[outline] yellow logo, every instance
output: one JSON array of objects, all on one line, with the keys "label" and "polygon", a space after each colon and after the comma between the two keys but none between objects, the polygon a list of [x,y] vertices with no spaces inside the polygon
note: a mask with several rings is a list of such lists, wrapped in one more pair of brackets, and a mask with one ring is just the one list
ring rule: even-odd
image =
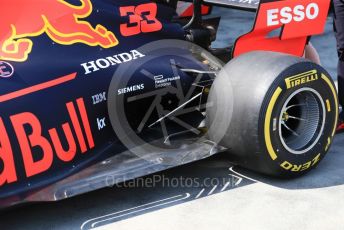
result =
[{"label": "yellow logo", "polygon": [[319,79],[319,77],[317,73],[317,70],[313,70],[306,72],[290,77],[285,79],[286,84],[287,88],[288,89],[304,84],[310,82],[315,81]]}]

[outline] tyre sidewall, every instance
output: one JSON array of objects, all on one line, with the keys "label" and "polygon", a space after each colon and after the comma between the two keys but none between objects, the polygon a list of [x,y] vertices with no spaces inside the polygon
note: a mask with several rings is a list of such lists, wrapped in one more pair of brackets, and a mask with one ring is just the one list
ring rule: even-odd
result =
[{"label": "tyre sidewall", "polygon": [[[263,170],[268,174],[277,175],[284,177],[289,177],[303,174],[316,166],[322,160],[329,148],[332,142],[335,130],[338,113],[338,103],[336,91],[333,82],[326,71],[322,67],[311,62],[300,62],[289,67],[278,76],[271,86],[264,100],[260,115],[259,127],[260,147],[266,151],[265,158],[267,164]],[[324,128],[318,142],[308,151],[302,154],[294,154],[288,151],[283,145],[281,141],[278,127],[273,128],[273,119],[279,120],[283,106],[287,99],[295,92],[303,88],[310,88],[316,91],[321,97],[325,105],[325,111],[326,115]],[[307,79],[302,83],[293,85],[295,76],[304,74],[316,70],[316,74],[311,78]]]}]

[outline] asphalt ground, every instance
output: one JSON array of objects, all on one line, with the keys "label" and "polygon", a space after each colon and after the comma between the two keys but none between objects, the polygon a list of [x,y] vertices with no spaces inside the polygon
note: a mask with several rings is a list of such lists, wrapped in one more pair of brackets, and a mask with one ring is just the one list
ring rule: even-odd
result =
[{"label": "asphalt ground", "polygon": [[[0,212],[0,229],[25,229],[29,230],[44,229],[90,229],[94,228],[103,229],[211,229],[301,229],[344,229],[344,155],[341,147],[344,142],[344,134],[337,136],[333,145],[328,155],[317,168],[301,178],[290,180],[279,180],[257,174],[243,169],[232,164],[229,157],[225,153],[217,155],[205,160],[182,166],[112,187],[103,189],[59,202],[34,204],[16,207]],[[248,13],[215,9],[215,13],[221,14],[224,18],[220,28],[221,34],[214,46],[230,44],[233,38],[249,30],[253,22],[253,13]],[[332,32],[331,19],[328,19],[326,33],[321,36],[312,38],[312,42],[319,52],[324,66],[335,79],[336,72],[336,60],[335,43]]]}]

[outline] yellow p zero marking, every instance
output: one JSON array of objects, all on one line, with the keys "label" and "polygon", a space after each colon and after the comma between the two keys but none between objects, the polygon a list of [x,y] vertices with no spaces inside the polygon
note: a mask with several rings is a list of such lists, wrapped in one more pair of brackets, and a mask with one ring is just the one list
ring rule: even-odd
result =
[{"label": "yellow p zero marking", "polygon": [[327,98],[326,103],[328,112],[331,112],[331,107],[330,102]]},{"label": "yellow p zero marking", "polygon": [[339,113],[338,109],[339,110],[338,100],[336,90],[333,85],[329,78],[324,74],[322,73],[321,77],[329,86],[333,94],[335,102],[335,109],[336,115],[336,119],[332,134],[332,136],[333,138],[336,132],[337,122],[337,118]]},{"label": "yellow p zero marking", "polygon": [[274,93],[272,97],[268,106],[265,118],[264,129],[264,134],[266,146],[269,154],[273,161],[277,159],[277,155],[274,149],[273,148],[271,140],[270,128],[271,124],[271,120],[273,109],[276,103],[276,102],[282,91],[282,90],[279,86]]},{"label": "yellow p zero marking", "polygon": [[327,151],[331,143],[331,139],[330,136],[327,140],[327,145],[325,147],[325,151]]}]

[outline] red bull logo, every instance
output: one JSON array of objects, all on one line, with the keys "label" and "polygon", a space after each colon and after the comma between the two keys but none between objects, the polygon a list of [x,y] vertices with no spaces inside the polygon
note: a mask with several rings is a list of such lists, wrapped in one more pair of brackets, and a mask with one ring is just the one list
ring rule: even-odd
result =
[{"label": "red bull logo", "polygon": [[29,38],[39,36],[45,33],[56,43],[66,45],[71,45],[77,43],[82,43],[91,46],[100,46],[104,48],[109,48],[118,45],[118,40],[114,34],[101,25],[98,25],[94,28],[89,22],[82,20],[88,17],[92,12],[93,8],[91,0],[81,0],[81,6],[72,5],[62,0],[40,0],[36,1],[28,0],[3,0],[1,6],[2,12],[0,24],[0,60],[22,62],[27,60],[29,55],[32,51],[33,43]]},{"label": "red bull logo", "polygon": [[[44,137],[43,132],[46,128],[37,115],[30,112],[25,112],[10,116],[10,120],[15,132],[22,154],[23,164],[27,178],[46,172],[51,168],[56,160],[58,160],[66,163],[70,162],[75,158],[77,154],[84,154],[95,147],[94,141],[85,105],[83,97],[76,100],[66,103],[69,119],[59,126],[48,129],[48,134]],[[14,154],[12,147],[13,143],[10,139],[2,117],[0,117],[0,161],[3,165],[3,169],[0,173],[0,187],[5,184],[12,183],[18,181],[18,177]],[[67,140],[68,148],[63,143],[63,139]],[[29,133],[25,127],[32,127]],[[41,154],[37,153],[38,148]],[[37,160],[37,155],[40,156]],[[75,132],[76,137],[73,136]]]}]

